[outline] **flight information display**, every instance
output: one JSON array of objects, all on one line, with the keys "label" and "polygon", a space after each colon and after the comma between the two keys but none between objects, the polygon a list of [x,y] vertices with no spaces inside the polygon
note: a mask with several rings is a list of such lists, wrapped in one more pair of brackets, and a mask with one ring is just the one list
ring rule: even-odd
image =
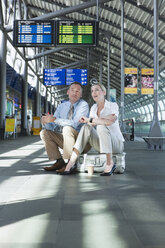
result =
[{"label": "flight information display", "polygon": [[66,74],[66,70],[64,69],[44,69],[43,74],[43,84],[46,86],[65,85]]},{"label": "flight information display", "polygon": [[75,81],[80,83],[82,85],[87,85],[87,69],[66,69],[66,85],[70,85],[71,83],[75,82]]},{"label": "flight information display", "polygon": [[57,30],[56,37],[56,44],[59,45],[78,45],[95,46],[97,45],[98,35],[98,22],[94,21],[70,21],[58,20],[56,23],[56,32]]},{"label": "flight information display", "polygon": [[31,20],[27,21],[23,20],[15,20],[14,23],[14,36],[13,41],[15,46],[32,46],[54,46],[55,39],[54,34],[54,22],[52,21],[35,21]]}]

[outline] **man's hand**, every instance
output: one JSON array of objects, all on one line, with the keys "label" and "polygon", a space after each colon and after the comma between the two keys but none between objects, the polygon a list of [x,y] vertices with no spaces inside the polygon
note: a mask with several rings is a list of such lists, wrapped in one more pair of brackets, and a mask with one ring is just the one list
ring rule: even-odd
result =
[{"label": "man's hand", "polygon": [[47,114],[44,116],[42,116],[41,121],[42,124],[50,123],[55,121],[56,118],[52,116],[54,115]]}]

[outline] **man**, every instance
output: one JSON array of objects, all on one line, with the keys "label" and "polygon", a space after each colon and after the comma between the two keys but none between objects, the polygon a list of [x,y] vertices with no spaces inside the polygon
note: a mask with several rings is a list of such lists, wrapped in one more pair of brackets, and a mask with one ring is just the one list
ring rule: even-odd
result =
[{"label": "man", "polygon": [[[57,160],[52,166],[43,168],[47,171],[53,171],[64,172],[66,164],[64,160],[65,159],[69,160],[77,137],[79,132],[82,125],[78,120],[83,116],[89,116],[89,107],[87,102],[81,99],[82,95],[82,86],[77,82],[73,82],[69,87],[67,93],[69,100],[62,103],[58,106],[53,116],[48,114],[45,116],[43,116],[41,121],[45,129],[40,132],[40,137],[44,143],[47,154],[50,161]],[[58,130],[61,125],[63,128],[62,133]],[[63,155],[61,155],[59,148],[63,149]]]}]

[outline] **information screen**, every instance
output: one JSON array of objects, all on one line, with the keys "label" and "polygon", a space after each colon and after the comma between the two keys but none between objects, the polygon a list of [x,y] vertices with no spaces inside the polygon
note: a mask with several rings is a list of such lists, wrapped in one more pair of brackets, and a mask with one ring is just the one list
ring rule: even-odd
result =
[{"label": "information screen", "polygon": [[77,45],[96,46],[98,38],[97,39],[98,31],[98,22],[94,21],[70,21],[58,20],[56,23],[57,26],[56,27],[57,34],[56,35],[56,44],[59,45]]},{"label": "information screen", "polygon": [[36,21],[28,20],[30,21],[20,20],[15,20],[14,23],[14,39],[13,39],[15,47],[16,46],[41,46],[54,46],[55,39],[54,36],[54,22],[52,21]]},{"label": "information screen", "polygon": [[87,85],[87,69],[66,69],[66,85],[70,85],[71,83],[75,82],[75,81],[80,83],[82,85]]},{"label": "information screen", "polygon": [[44,69],[43,74],[43,84],[46,86],[65,85],[66,74],[66,70],[64,69]]}]

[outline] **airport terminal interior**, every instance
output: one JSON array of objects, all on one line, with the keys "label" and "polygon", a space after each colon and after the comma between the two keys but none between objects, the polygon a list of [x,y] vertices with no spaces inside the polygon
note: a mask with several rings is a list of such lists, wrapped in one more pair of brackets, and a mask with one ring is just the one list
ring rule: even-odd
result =
[{"label": "airport terminal interior", "polygon": [[[165,169],[164,165],[165,157],[165,14],[165,0],[0,0],[0,248],[100,248],[165,248],[165,193]],[[119,107],[119,124],[125,140],[123,154],[114,154],[114,158],[121,166],[122,170],[107,177],[101,177],[95,161],[94,172],[91,176],[88,172],[88,163],[85,170],[77,169],[75,174],[64,177],[53,172],[46,172],[43,167],[51,165],[40,136],[42,128],[41,119],[42,115],[46,113],[53,114],[60,103],[65,102],[68,98],[67,92],[70,84],[76,81],[83,86],[83,97],[92,107],[93,101],[90,92],[91,85],[102,83],[106,89],[106,100],[117,103]]]}]

